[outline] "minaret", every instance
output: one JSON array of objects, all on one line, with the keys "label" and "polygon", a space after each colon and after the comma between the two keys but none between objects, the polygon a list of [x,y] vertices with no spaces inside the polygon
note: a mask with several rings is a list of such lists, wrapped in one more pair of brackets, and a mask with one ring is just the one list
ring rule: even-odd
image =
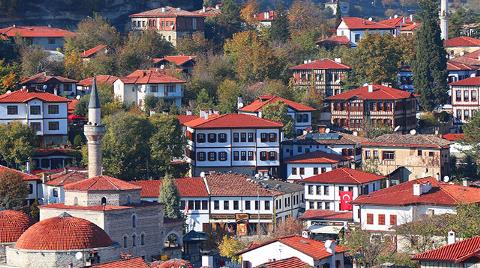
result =
[{"label": "minaret", "polygon": [[92,83],[92,88],[88,108],[88,121],[84,128],[84,133],[88,141],[87,143],[88,153],[88,177],[91,178],[97,176],[102,175],[102,150],[101,141],[105,133],[105,126],[101,124],[101,115],[100,102],[97,91],[96,86],[96,79],[94,76]]},{"label": "minaret", "polygon": [[447,40],[448,38],[448,0],[441,0],[440,12],[439,16],[440,20],[441,36],[442,41],[443,40]]}]

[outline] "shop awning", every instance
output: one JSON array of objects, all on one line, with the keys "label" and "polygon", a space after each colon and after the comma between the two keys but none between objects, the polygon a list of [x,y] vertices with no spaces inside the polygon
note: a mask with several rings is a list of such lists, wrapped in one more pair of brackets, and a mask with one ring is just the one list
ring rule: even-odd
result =
[{"label": "shop awning", "polygon": [[316,234],[338,234],[343,228],[343,226],[333,226],[317,225],[313,225],[308,228],[308,229],[311,233]]}]

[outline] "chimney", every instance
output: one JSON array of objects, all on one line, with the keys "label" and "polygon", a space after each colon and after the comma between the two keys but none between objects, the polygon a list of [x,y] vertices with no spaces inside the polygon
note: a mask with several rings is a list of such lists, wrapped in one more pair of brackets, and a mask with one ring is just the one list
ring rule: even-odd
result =
[{"label": "chimney", "polygon": [[215,9],[219,10],[220,9],[220,5],[218,4],[216,4],[215,7]]},{"label": "chimney", "polygon": [[395,19],[399,17],[398,16],[396,13],[394,16]]},{"label": "chimney", "polygon": [[207,119],[208,119],[208,112],[203,110],[201,110],[200,113],[200,118]]},{"label": "chimney", "polygon": [[192,115],[192,111],[191,110],[187,110],[186,113],[186,115]]},{"label": "chimney", "polygon": [[447,244],[450,245],[455,243],[456,241],[456,235],[454,231],[452,230],[448,232]]},{"label": "chimney", "polygon": [[373,19],[374,18],[370,17],[369,16],[368,21],[373,21]]},{"label": "chimney", "polygon": [[410,21],[413,22],[414,22],[413,18],[413,14],[410,14],[409,17],[410,17]]},{"label": "chimney", "polygon": [[368,84],[368,92],[370,92],[370,93],[374,91],[374,86],[372,84]]},{"label": "chimney", "polygon": [[337,63],[342,63],[342,62],[341,58],[336,58],[333,60]]},{"label": "chimney", "polygon": [[465,177],[462,181],[462,185],[466,187],[470,186],[469,185],[469,182]]},{"label": "chimney", "polygon": [[237,96],[237,109],[240,109],[244,107],[243,99],[240,95],[238,98]]},{"label": "chimney", "polygon": [[406,22],[406,18],[404,15],[402,18],[402,23],[405,24]]},{"label": "chimney", "polygon": [[166,12],[166,8],[165,7],[161,7],[161,12],[164,13]]},{"label": "chimney", "polygon": [[54,95],[58,95],[58,89],[56,88],[54,88]]},{"label": "chimney", "polygon": [[202,255],[202,267],[214,268],[212,267],[214,267],[214,263],[213,256],[207,255]]},{"label": "chimney", "polygon": [[204,6],[203,5],[202,10],[205,14],[206,10],[206,7]]},{"label": "chimney", "polygon": [[414,184],[413,185],[413,195],[416,196],[420,196],[421,194],[421,185],[416,183]]}]

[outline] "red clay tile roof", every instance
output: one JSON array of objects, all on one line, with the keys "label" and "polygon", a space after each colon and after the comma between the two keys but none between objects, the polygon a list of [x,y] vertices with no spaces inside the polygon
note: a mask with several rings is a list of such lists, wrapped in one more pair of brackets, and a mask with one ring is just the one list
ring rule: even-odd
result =
[{"label": "red clay tile roof", "polygon": [[22,37],[32,38],[33,37],[70,37],[75,35],[75,33],[62,29],[45,26],[13,26],[9,27],[0,29],[0,34],[3,34],[9,37],[14,37],[18,35]]},{"label": "red clay tile roof", "polygon": [[55,95],[50,93],[37,91],[30,91],[23,89],[19,89],[21,90],[14,91],[10,93],[6,93],[0,96],[0,103],[25,103],[30,101],[34,99],[39,99],[45,102],[67,103],[71,101],[70,100],[61,96]]},{"label": "red clay tile roof", "polygon": [[380,180],[385,178],[385,176],[375,174],[353,169],[342,167],[337,169],[320,174],[304,179],[300,182],[309,183],[319,183],[342,184],[362,184]]},{"label": "red clay tile roof", "polygon": [[306,164],[311,163],[318,164],[323,163],[328,164],[332,164],[344,161],[349,161],[351,158],[344,156],[336,154],[323,152],[324,151],[314,151],[316,152],[311,152],[292,157],[285,160],[286,163],[304,163]]},{"label": "red clay tile roof", "polygon": [[123,83],[128,84],[153,84],[176,83],[185,83],[185,81],[172,76],[165,74],[165,70],[157,69],[153,68],[148,70],[137,70],[133,72],[125,77],[121,77],[119,78]]},{"label": "red clay tile roof", "polygon": [[152,18],[156,18],[160,17],[164,18],[185,17],[204,17],[204,16],[196,13],[187,11],[182,9],[168,6],[164,7],[163,7],[146,11],[130,15],[129,17],[145,18],[147,17]]},{"label": "red clay tile roof", "polygon": [[350,45],[351,43],[347,36],[335,36],[337,35],[329,37],[328,38],[320,39],[315,43],[319,44],[324,43],[328,43],[342,45]]},{"label": "red clay tile roof", "polygon": [[299,136],[294,139],[283,141],[282,144],[287,144],[289,145],[294,144],[317,145],[326,145],[330,144],[337,145],[359,145],[369,140],[363,137],[357,136],[351,134],[335,132],[325,133],[320,133],[316,132],[314,133],[309,133]]},{"label": "red clay tile roof", "polygon": [[473,52],[466,54],[463,56],[453,58],[451,61],[459,62],[464,64],[471,65],[480,66],[480,49]]},{"label": "red clay tile roof", "polygon": [[162,261],[158,261],[154,262],[151,264],[151,268],[193,268],[193,266],[189,261],[181,259],[170,259],[172,260]]},{"label": "red clay tile roof", "polygon": [[30,218],[24,213],[19,211],[9,210],[0,211],[0,243],[9,243],[16,242],[21,235],[29,228],[32,223]]},{"label": "red clay tile roof", "polygon": [[179,121],[180,124],[183,125],[187,122],[191,121],[195,119],[197,119],[200,117],[197,115],[178,115],[176,116]]},{"label": "red clay tile roof", "polygon": [[87,249],[106,247],[112,246],[113,242],[105,231],[93,223],[84,219],[73,217],[66,213],[61,215],[43,220],[33,225],[25,231],[15,244],[15,248],[27,250],[64,250]]},{"label": "red clay tile roof", "polygon": [[316,110],[316,109],[306,105],[293,101],[277,96],[270,96],[266,99],[261,98],[256,100],[250,104],[240,109],[241,111],[248,112],[257,112],[262,110],[266,105],[271,104],[278,102],[281,102],[285,104],[292,109],[296,111],[305,112],[311,112]]},{"label": "red clay tile roof", "polygon": [[[270,241],[250,247],[236,254],[238,255],[256,249],[275,242],[279,242],[285,245],[295,249],[311,257],[315,260],[320,260],[332,256],[332,254],[326,251],[324,242],[302,237],[297,235],[293,235],[270,240]],[[335,249],[336,253],[342,253],[346,251],[345,247],[337,245]]]},{"label": "red clay tile roof", "polygon": [[410,18],[411,17],[405,17],[405,22],[403,16],[399,16],[396,18],[392,18],[380,21],[378,23],[394,27],[398,27],[406,25],[410,25],[414,23],[413,22]]},{"label": "red clay tile roof", "polygon": [[405,26],[401,27],[401,31],[413,31],[420,27],[421,25],[422,24],[418,22],[414,22],[414,23],[409,24]]},{"label": "red clay tile roof", "polygon": [[104,45],[101,44],[89,49],[82,52],[81,57],[84,58],[88,58],[94,55],[100,51],[108,47],[105,45]]},{"label": "red clay tile roof", "polygon": [[448,141],[452,141],[455,142],[453,141],[463,140],[464,138],[464,134],[462,133],[452,134],[454,133],[447,133],[449,134],[444,134],[443,133],[442,138],[448,140]]},{"label": "red clay tile roof", "polygon": [[[95,77],[96,79],[97,86],[98,84],[102,84],[113,85],[113,84],[118,78],[118,77],[111,75],[98,75]],[[91,86],[93,81],[93,77],[89,77],[79,81],[77,85],[85,87],[89,87]]]},{"label": "red clay tile roof", "polygon": [[43,209],[49,209],[66,210],[70,210],[91,211],[108,211],[121,210],[130,209],[134,207],[132,206],[118,206],[108,205],[104,206],[100,205],[94,206],[82,206],[66,205],[62,203],[51,203],[53,204],[43,205],[39,206]]},{"label": "red clay tile roof", "polygon": [[450,83],[449,85],[452,86],[480,86],[480,76],[478,77],[470,77],[465,79]]},{"label": "red clay tile roof", "polygon": [[252,115],[240,114],[226,114],[222,115],[209,115],[208,119],[200,118],[186,122],[184,125],[196,129],[207,129],[230,128],[282,128],[283,124],[281,123],[262,118],[257,117]]},{"label": "red clay tile roof", "polygon": [[21,175],[23,180],[26,181],[41,181],[41,178],[37,176],[31,174],[25,173],[21,171],[14,169],[12,169],[2,165],[0,165],[0,172],[12,172]]},{"label": "red clay tile roof", "polygon": [[366,100],[392,100],[403,99],[414,98],[413,94],[406,91],[393,88],[381,85],[373,85],[373,92],[368,92],[368,86],[364,86],[335,95],[327,98],[327,100],[347,100],[357,97],[355,98]]},{"label": "red clay tile roof", "polygon": [[300,217],[300,219],[305,220],[312,220],[316,219],[327,220],[342,220],[353,221],[353,213],[351,212],[338,212],[330,210],[312,209],[308,209],[310,210],[306,210],[304,214]]},{"label": "red clay tile roof", "polygon": [[289,68],[292,70],[306,70],[317,69],[315,70],[322,69],[320,70],[329,69],[352,70],[351,69],[351,67],[347,65],[340,63],[330,59],[320,59],[308,63],[302,64],[295,66]]},{"label": "red clay tile roof", "polygon": [[291,257],[289,258],[265,263],[260,266],[267,268],[295,268],[293,267],[300,268],[308,268],[312,267],[298,258],[296,257]]},{"label": "red clay tile roof", "polygon": [[[461,204],[480,203],[480,188],[468,187],[440,182],[432,177],[428,177],[410,181],[373,192],[367,195],[362,195],[356,198],[352,203],[364,205],[369,204],[373,205],[394,206],[399,206],[421,204],[453,206]],[[423,184],[428,183],[432,184],[432,189],[427,193],[422,194],[418,196],[413,195],[413,184]]]},{"label": "red clay tile roof", "polygon": [[458,36],[460,37],[451,38],[444,41],[444,46],[447,47],[480,47],[480,39],[475,38],[466,36]]},{"label": "red clay tile roof", "polygon": [[95,268],[150,268],[150,266],[141,258],[143,257],[135,257],[137,258],[124,259],[105,263],[93,265],[92,267]]},{"label": "red clay tile roof", "polygon": [[361,144],[365,147],[385,147],[383,146],[392,147],[404,147],[413,148],[417,147],[424,148],[434,148],[438,149],[443,148],[449,148],[450,142],[435,135],[423,134],[410,135],[410,134],[385,134],[375,138]]},{"label": "red clay tile roof", "polygon": [[60,83],[75,83],[78,81],[76,80],[60,76],[54,76],[48,75],[44,72],[41,72],[25,79],[20,82],[21,85],[30,84],[44,84],[54,80],[58,81]]},{"label": "red clay tile roof", "polygon": [[251,177],[241,174],[229,173],[224,174],[211,174],[206,176],[207,186],[210,192],[210,196],[258,196],[257,195],[264,197],[274,196],[282,194],[281,192],[274,190],[270,189],[266,189],[256,183],[252,181],[248,181]]},{"label": "red clay tile roof", "polygon": [[[213,7],[205,7],[205,11],[203,8],[199,10],[194,11],[192,12],[201,15],[205,17],[213,17],[218,15],[221,14],[221,10],[219,6],[219,8]],[[222,4],[217,4],[217,6],[221,5]]]},{"label": "red clay tile roof", "polygon": [[[256,20],[259,21],[272,21],[276,19],[277,17],[277,15],[276,11],[270,10],[271,11],[260,12],[255,15]],[[268,13],[268,17],[264,15],[267,15],[264,13]]]},{"label": "red clay tile roof", "polygon": [[112,191],[133,190],[140,190],[141,187],[125,181],[115,178],[103,175],[101,175],[74,183],[69,184],[64,186],[65,190],[82,191]]},{"label": "red clay tile roof", "polygon": [[63,172],[55,174],[50,175],[51,180],[49,180],[46,184],[50,186],[63,186],[72,183],[78,182],[87,179],[88,175],[88,173],[84,171],[83,172],[79,171],[67,171],[67,173]]},{"label": "red clay tile roof", "polygon": [[[193,178],[179,178],[174,180],[176,186],[179,192],[179,196],[182,198],[189,197],[208,197],[208,193],[202,178],[195,177]],[[141,198],[158,198],[160,194],[160,190],[162,185],[162,180],[141,180],[137,181],[132,181],[131,183],[139,186],[142,188],[141,193]]]},{"label": "red clay tile roof", "polygon": [[174,56],[166,56],[162,58],[154,58],[152,62],[157,63],[162,61],[166,61],[172,63],[173,63],[178,66],[180,66],[190,61],[195,60],[196,57],[194,56],[181,55],[178,55]]},{"label": "red clay tile roof", "polygon": [[68,103],[67,105],[67,109],[69,114],[73,114],[75,110],[77,103],[78,105],[79,100],[75,99],[71,99]]},{"label": "red clay tile roof", "polygon": [[477,69],[473,67],[466,64],[460,63],[461,62],[457,62],[450,60],[447,63],[447,70],[450,71],[455,71],[464,70],[471,71]]},{"label": "red clay tile roof", "polygon": [[347,26],[350,30],[357,29],[357,30],[364,29],[374,29],[383,30],[394,29],[395,27],[390,25],[386,25],[379,22],[370,21],[368,20],[356,17],[343,17],[342,20]]},{"label": "red clay tile roof", "polygon": [[458,263],[463,262],[473,257],[480,258],[480,236],[477,236],[467,239],[448,245],[443,246],[439,248],[424,252],[413,256],[412,259],[422,261],[433,261],[438,263],[441,262],[449,262]]}]

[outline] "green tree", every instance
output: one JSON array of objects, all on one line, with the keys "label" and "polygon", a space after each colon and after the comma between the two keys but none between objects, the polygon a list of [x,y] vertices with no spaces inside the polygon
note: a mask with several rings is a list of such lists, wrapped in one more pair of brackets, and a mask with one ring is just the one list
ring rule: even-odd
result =
[{"label": "green tree", "polygon": [[440,32],[438,14],[438,1],[432,0],[420,0],[419,3],[420,8],[419,13],[422,23],[416,34],[415,47],[416,45],[416,55],[413,63],[414,83],[414,87],[417,93],[420,94],[420,101],[421,105],[424,110],[431,111],[437,106],[446,102],[447,98],[447,70],[446,66],[447,62],[447,55],[440,36]]},{"label": "green tree", "polygon": [[209,40],[206,39],[202,33],[195,33],[191,36],[188,36],[177,39],[177,44],[176,49],[178,53],[185,55],[207,55],[208,51],[212,49],[212,45],[211,45]]},{"label": "green tree", "polygon": [[107,129],[103,142],[103,165],[107,174],[120,178],[128,180],[136,178],[145,178],[148,173],[148,167],[150,160],[150,147],[148,142],[152,134],[152,125],[144,116],[125,112],[120,112],[106,118],[105,122]]},{"label": "green tree", "polygon": [[242,250],[247,246],[243,242],[233,237],[225,236],[223,236],[223,238],[221,242],[218,247],[220,252],[221,257],[222,256],[230,259],[234,262],[240,262],[240,257],[236,254],[240,251]]},{"label": "green tree", "polygon": [[7,64],[5,61],[0,59],[0,94],[4,94],[5,93],[9,90],[13,90],[20,81],[19,73],[21,72],[19,64],[14,63]]},{"label": "green tree", "polygon": [[81,57],[79,52],[73,51],[69,51],[65,56],[64,62],[65,72],[65,76],[74,79],[81,79],[83,76],[83,61]]},{"label": "green tree", "polygon": [[346,233],[341,245],[347,247],[350,253],[358,264],[364,267],[371,267],[378,264],[382,256],[388,256],[393,252],[391,242],[385,239],[383,243],[380,239],[371,240],[371,235],[368,231],[362,230],[359,226],[355,226],[357,227],[352,228]]},{"label": "green tree", "polygon": [[66,51],[75,51],[79,53],[92,48],[96,46],[101,44],[106,45],[110,50],[116,48],[120,45],[121,41],[120,35],[116,28],[109,24],[104,18],[97,14],[92,17],[88,17],[82,20],[77,26],[77,30],[75,35],[66,39],[65,48]]},{"label": "green tree", "polygon": [[198,92],[195,102],[195,111],[198,112],[201,110],[205,110],[212,109],[214,106],[213,102],[209,95],[207,90],[203,88]]},{"label": "green tree", "polygon": [[281,101],[275,103],[269,104],[264,107],[262,111],[262,116],[263,118],[282,123],[283,125],[283,130],[285,137],[290,138],[294,137],[295,135],[294,122],[291,116],[287,115],[288,110],[288,106]]},{"label": "green tree", "polygon": [[212,18],[208,18],[205,22],[205,34],[208,39],[211,40],[219,46],[221,47],[226,39],[228,39],[232,37],[234,33],[239,32],[241,28],[240,8],[237,3],[233,0],[225,0],[222,5],[220,14]]},{"label": "green tree", "polygon": [[354,73],[354,78],[357,85],[368,83],[381,84],[382,82],[396,84],[401,58],[401,52],[397,43],[397,40],[391,35],[387,34],[383,35],[375,34],[366,34],[361,40],[353,53],[354,53],[352,60],[350,63]]},{"label": "green tree", "polygon": [[10,62],[18,60],[19,56],[19,51],[18,47],[15,43],[10,40],[0,40],[0,59],[10,63]]},{"label": "green tree", "polygon": [[269,32],[270,38],[272,41],[279,42],[287,42],[290,36],[289,31],[289,24],[288,17],[286,11],[283,6],[284,5],[279,5],[276,11],[277,14],[277,18],[273,21]]},{"label": "green tree", "polygon": [[472,147],[472,153],[477,156],[476,157],[477,161],[477,164],[480,158],[480,134],[479,136],[480,130],[480,113],[478,112],[473,116],[471,117],[468,123],[464,124],[463,128],[464,134],[464,141],[469,145]]},{"label": "green tree", "polygon": [[175,184],[174,180],[171,176],[166,174],[162,181],[162,185],[160,190],[159,203],[162,203],[164,206],[165,216],[170,219],[182,219],[183,215],[181,214],[180,201],[178,190]]},{"label": "green tree", "polygon": [[35,146],[37,146],[37,137],[34,131],[27,125],[23,124],[19,122],[12,122],[5,125],[0,125],[0,134],[2,138],[0,141],[0,153],[1,159],[7,166],[15,168],[19,167],[29,161],[33,153]]},{"label": "green tree", "polygon": [[340,24],[342,20],[342,16],[341,9],[340,0],[337,1],[335,16],[336,24],[338,25]]},{"label": "green tree", "polygon": [[120,50],[117,56],[117,60],[118,71],[122,74],[126,74],[138,69],[144,69],[152,66],[152,59],[165,56],[174,53],[175,49],[170,42],[162,38],[163,37],[151,29],[150,31],[131,32],[128,36],[123,47]]},{"label": "green tree", "polygon": [[[97,88],[102,109],[102,117],[105,117],[118,111],[122,109],[122,104],[114,98],[112,86],[108,84],[97,83]],[[74,114],[82,116],[88,116],[88,105],[90,97],[90,93],[81,97],[75,108]]]},{"label": "green tree", "polygon": [[20,209],[23,205],[28,194],[28,184],[25,182],[20,174],[12,171],[2,171],[0,174],[0,210],[16,210]]},{"label": "green tree", "polygon": [[28,47],[21,49],[21,60],[22,76],[31,76],[38,73],[43,72],[47,72],[51,74],[58,75],[63,74],[63,61],[62,63],[50,60],[47,52],[40,48],[34,47]]},{"label": "green tree", "polygon": [[221,113],[234,113],[237,109],[237,98],[242,96],[242,86],[237,82],[233,80],[227,79],[222,82],[218,88],[218,108]]},{"label": "green tree", "polygon": [[451,217],[451,224],[450,229],[455,231],[458,237],[463,238],[469,238],[480,235],[480,205],[476,204],[463,204],[457,207],[457,212],[455,216]]},{"label": "green tree", "polygon": [[150,121],[153,127],[153,133],[149,140],[150,148],[150,153],[151,163],[150,168],[153,174],[166,174],[166,172],[170,171],[171,167],[170,163],[174,158],[178,158],[182,156],[185,143],[184,139],[182,138],[182,129],[178,120],[175,115],[155,114],[149,118]]}]

